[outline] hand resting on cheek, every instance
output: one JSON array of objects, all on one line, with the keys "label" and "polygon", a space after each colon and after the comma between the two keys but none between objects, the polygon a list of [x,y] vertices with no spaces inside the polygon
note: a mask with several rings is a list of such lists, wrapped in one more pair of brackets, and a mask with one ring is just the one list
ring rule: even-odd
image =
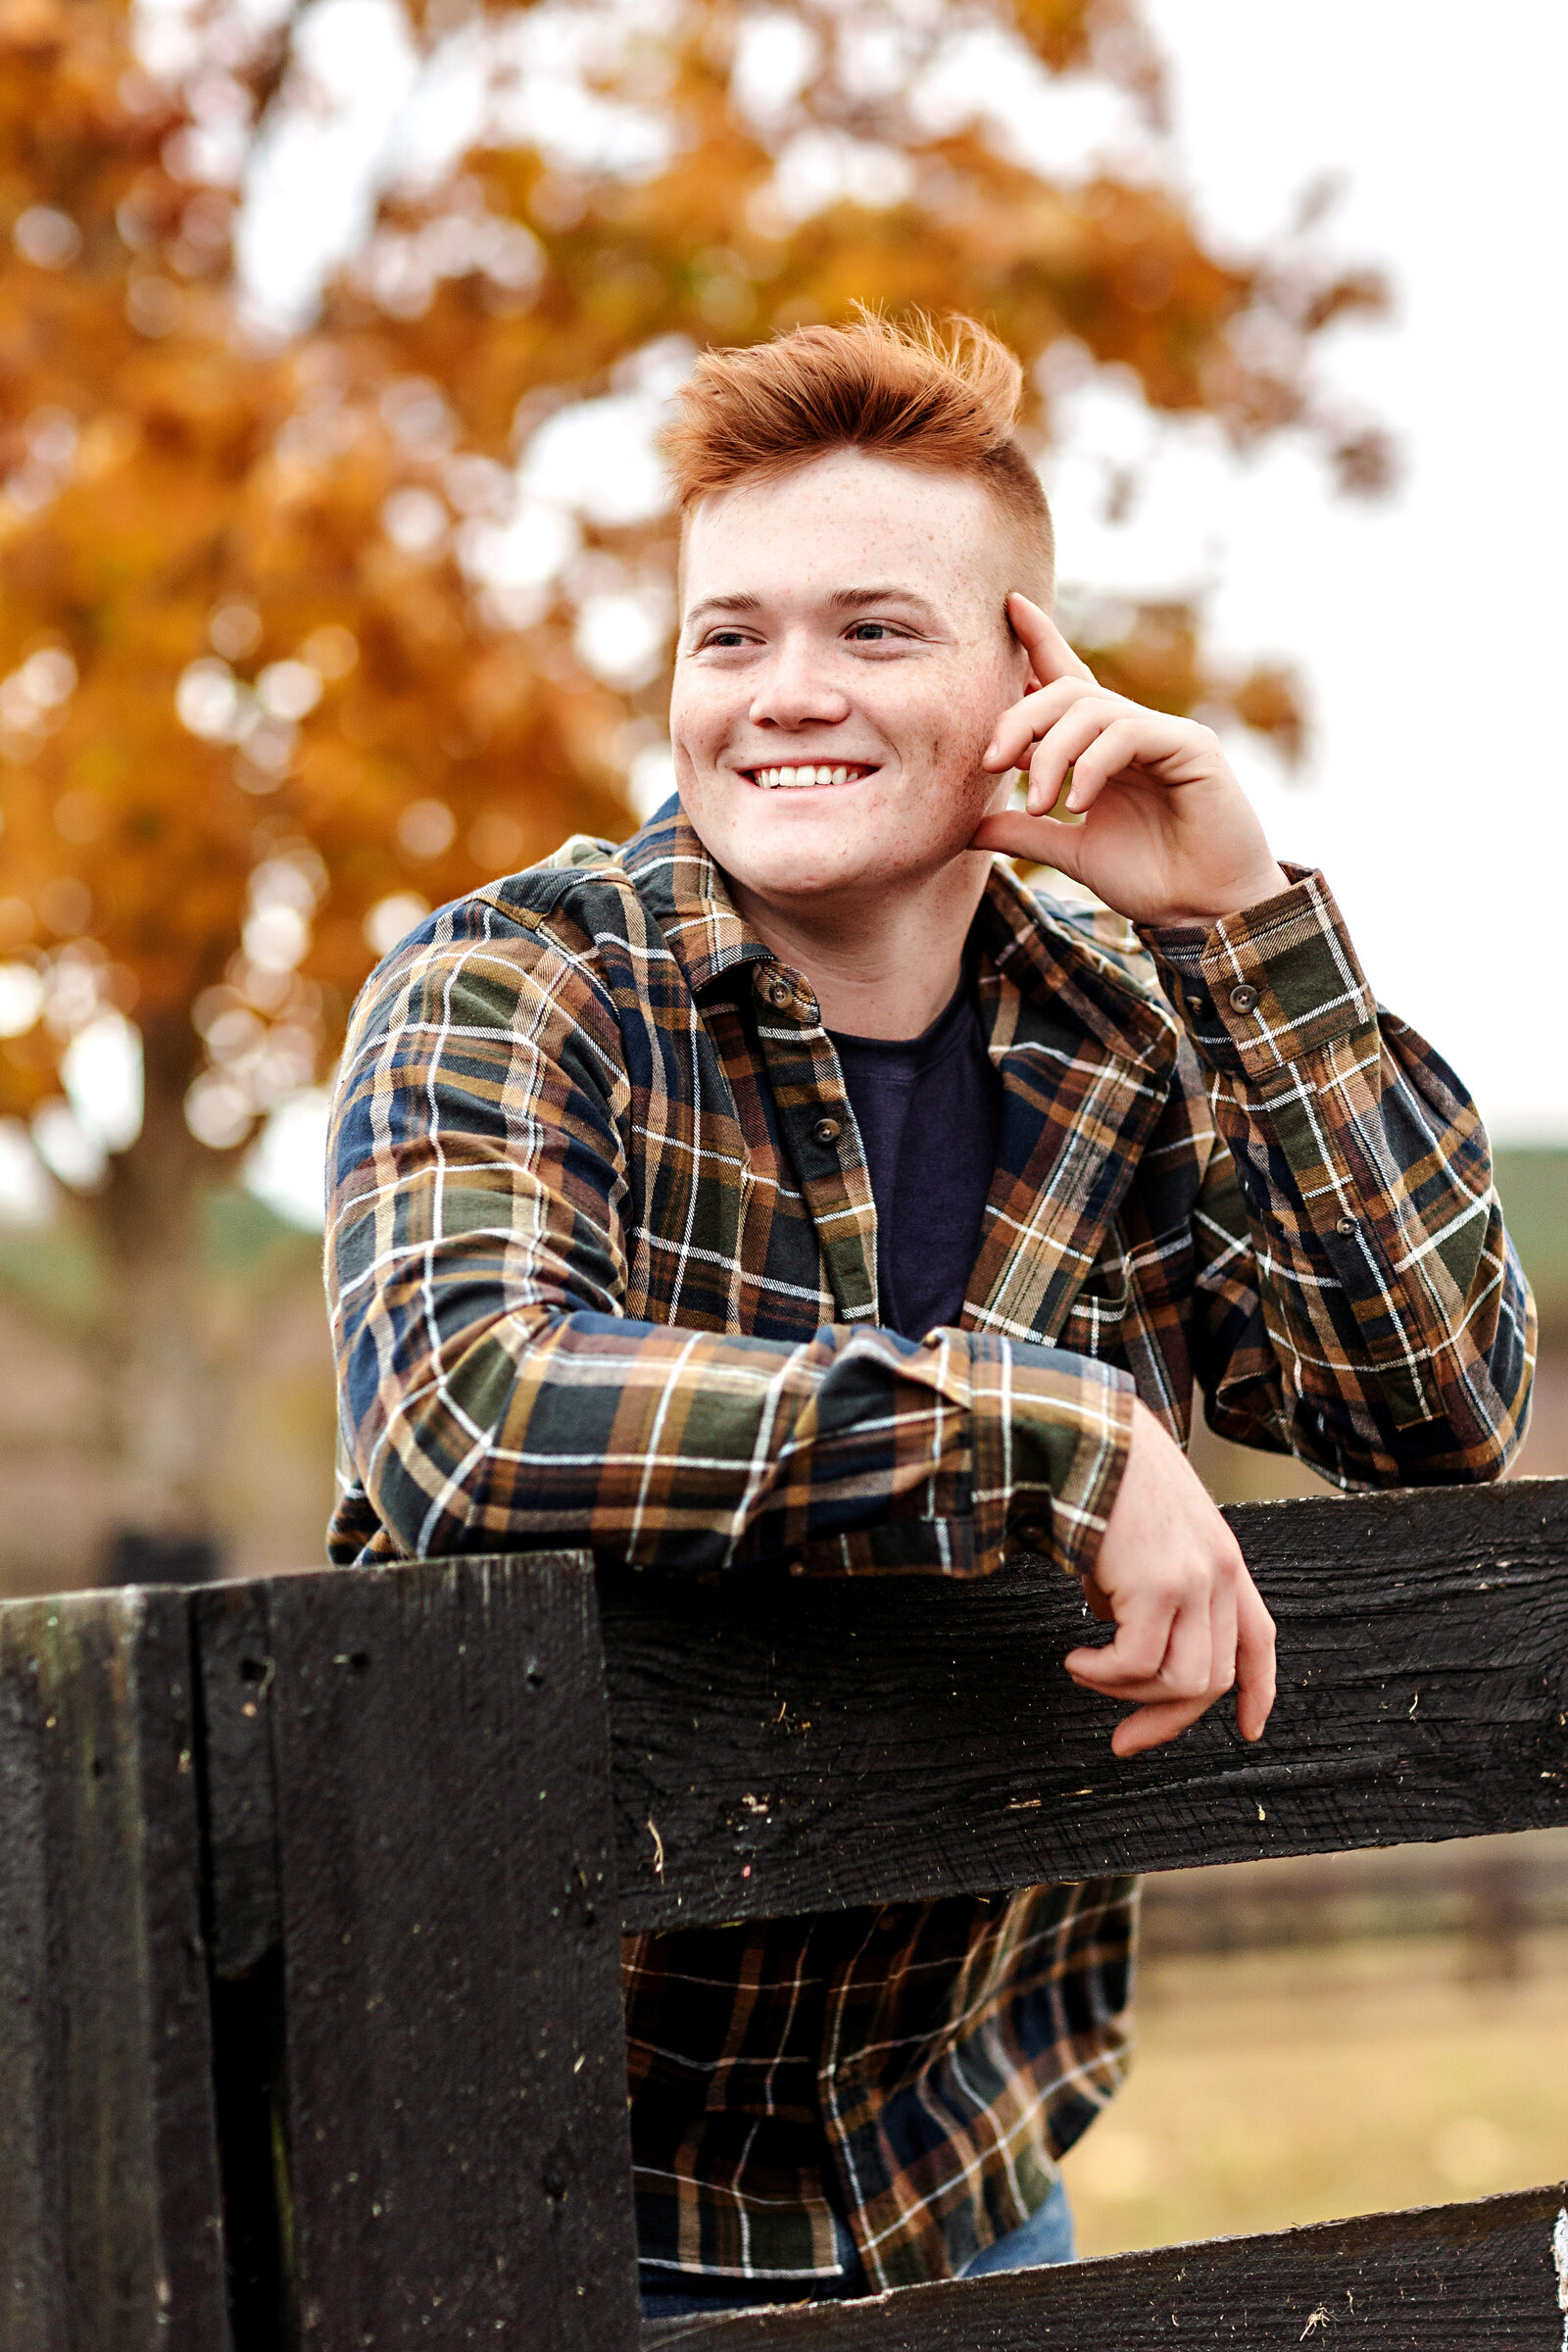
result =
[{"label": "hand resting on cheek", "polygon": [[[981,764],[998,775],[1017,766],[1028,769],[1027,811],[1007,810],[985,817],[969,844],[1047,864],[1084,883],[1105,904],[1135,922],[1157,924],[1190,921],[1207,923],[1271,898],[1290,886],[1212,729],[1192,720],[1151,710],[1101,687],[1044,611],[1016,592],[1007,598],[1008,620],[1031,661],[1033,687],[1000,718]],[[1054,814],[1070,772],[1064,817]]]}]

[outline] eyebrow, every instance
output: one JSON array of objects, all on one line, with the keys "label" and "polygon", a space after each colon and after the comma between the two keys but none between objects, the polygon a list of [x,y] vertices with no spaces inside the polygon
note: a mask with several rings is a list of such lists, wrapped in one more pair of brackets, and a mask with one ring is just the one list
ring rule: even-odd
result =
[{"label": "eyebrow", "polygon": [[930,614],[934,610],[926,599],[913,590],[894,584],[875,584],[863,587],[845,588],[834,592],[827,601],[832,608],[839,610],[850,609],[868,603],[897,602]]},{"label": "eyebrow", "polygon": [[702,616],[714,612],[747,612],[761,610],[761,599],[754,594],[746,593],[710,596],[692,608],[687,614],[685,626],[689,627]]},{"label": "eyebrow", "polygon": [[[835,611],[849,610],[872,603],[897,602],[928,615],[934,614],[934,607],[915,591],[892,583],[836,589],[825,601]],[[688,628],[704,616],[715,612],[746,613],[761,611],[763,599],[748,591],[710,596],[692,608],[685,619]]]}]

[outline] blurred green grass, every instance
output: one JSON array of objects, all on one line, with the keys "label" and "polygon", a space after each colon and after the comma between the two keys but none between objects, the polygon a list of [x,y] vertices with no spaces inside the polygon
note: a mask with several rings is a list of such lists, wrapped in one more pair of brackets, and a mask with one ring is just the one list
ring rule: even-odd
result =
[{"label": "blurred green grass", "polygon": [[1556,1346],[1568,1341],[1568,1149],[1500,1148],[1495,1154],[1496,1181],[1508,1227],[1537,1298],[1543,1342]]},{"label": "blurred green grass", "polygon": [[1516,1977],[1476,1977],[1463,1944],[1450,1936],[1361,1941],[1336,1946],[1154,1959],[1140,1972],[1138,2050],[1128,2084],[1064,2163],[1084,2254],[1102,2254],[1464,2199],[1558,2181],[1568,2174],[1568,2113],[1559,2088],[1568,2069],[1568,1933],[1558,1930],[1527,1936]]}]

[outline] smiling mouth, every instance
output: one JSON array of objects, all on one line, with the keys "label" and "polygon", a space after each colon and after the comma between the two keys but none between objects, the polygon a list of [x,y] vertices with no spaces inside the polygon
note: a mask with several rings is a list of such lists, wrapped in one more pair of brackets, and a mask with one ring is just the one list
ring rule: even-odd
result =
[{"label": "smiling mouth", "polygon": [[751,768],[740,771],[760,790],[794,790],[841,786],[862,780],[876,771],[873,763],[843,762],[784,764]]}]

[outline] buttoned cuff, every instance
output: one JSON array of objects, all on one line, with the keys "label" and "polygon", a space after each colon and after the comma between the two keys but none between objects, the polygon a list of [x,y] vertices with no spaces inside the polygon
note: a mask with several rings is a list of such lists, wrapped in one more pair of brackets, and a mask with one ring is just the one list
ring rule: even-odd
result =
[{"label": "buttoned cuff", "polygon": [[1258,1081],[1373,1024],[1377,1009],[1332,892],[1318,870],[1287,865],[1291,888],[1253,906],[1222,918],[1207,930],[1198,925],[1139,926],[1139,936],[1156,960],[1163,986],[1207,1064]]}]

